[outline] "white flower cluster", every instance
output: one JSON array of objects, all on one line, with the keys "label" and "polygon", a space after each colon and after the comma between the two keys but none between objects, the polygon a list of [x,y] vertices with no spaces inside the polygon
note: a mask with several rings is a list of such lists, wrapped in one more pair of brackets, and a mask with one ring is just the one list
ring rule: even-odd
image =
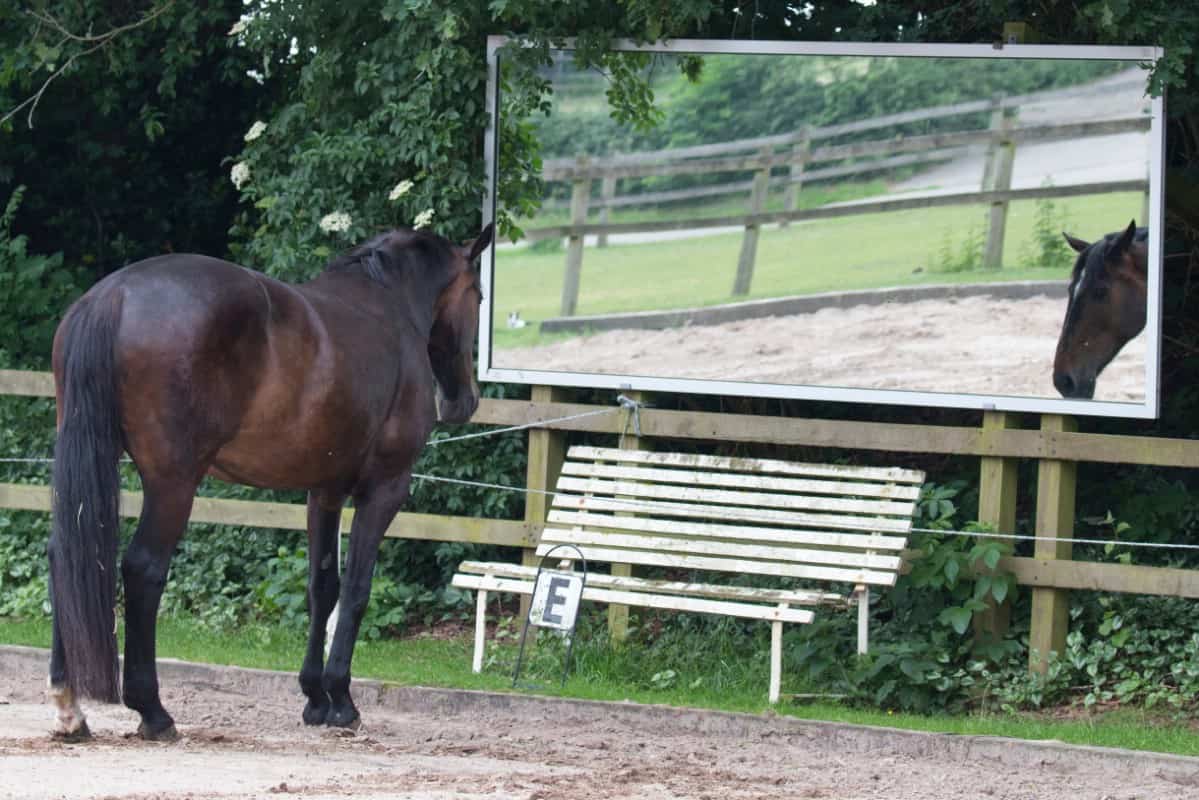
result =
[{"label": "white flower cluster", "polygon": [[338,211],[326,215],[320,220],[319,225],[322,230],[326,232],[341,232],[347,230],[352,223],[352,219],[348,213]]},{"label": "white flower cluster", "polygon": [[388,197],[389,200],[394,201],[398,200],[410,191],[414,185],[413,181],[409,180],[403,180],[392,189]]},{"label": "white flower cluster", "polygon": [[244,136],[244,140],[247,142],[251,142],[257,139],[264,133],[267,128],[266,123],[256,120]]},{"label": "white flower cluster", "polygon": [[248,26],[248,18],[241,18],[232,26],[227,35],[230,36],[235,36],[245,31]]},{"label": "white flower cluster", "polygon": [[250,179],[250,168],[248,164],[244,162],[239,162],[232,167],[231,172],[231,179],[237,189],[241,189]]},{"label": "white flower cluster", "polygon": [[418,229],[426,227],[431,224],[434,216],[434,210],[430,208],[418,214],[413,223],[413,228]]}]

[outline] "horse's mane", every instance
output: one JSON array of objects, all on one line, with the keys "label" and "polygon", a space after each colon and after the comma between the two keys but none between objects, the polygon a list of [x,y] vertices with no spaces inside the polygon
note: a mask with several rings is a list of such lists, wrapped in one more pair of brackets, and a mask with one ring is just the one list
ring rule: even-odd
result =
[{"label": "horse's mane", "polygon": [[381,285],[390,285],[392,276],[414,271],[418,274],[429,272],[429,267],[435,265],[440,272],[452,259],[451,247],[445,239],[429,231],[401,228],[382,233],[331,260],[325,267],[324,272],[356,272]]}]

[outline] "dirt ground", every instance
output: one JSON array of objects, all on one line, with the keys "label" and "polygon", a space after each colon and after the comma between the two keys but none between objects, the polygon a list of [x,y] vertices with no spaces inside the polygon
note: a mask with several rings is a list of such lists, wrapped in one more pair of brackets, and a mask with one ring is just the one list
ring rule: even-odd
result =
[{"label": "dirt ground", "polygon": [[635,800],[789,798],[924,800],[935,798],[986,798],[996,800],[1170,800],[1199,793],[1199,760],[977,737],[930,735],[787,719],[445,690],[389,688],[362,681],[355,686],[365,725],[354,735],[300,724],[301,699],[293,675],[169,663],[162,666],[163,700],[174,713],[183,738],[172,744],[148,744],[130,736],[136,716],[122,708],[90,705],[87,709],[96,738],[87,744],[60,744],[46,736],[52,714],[41,702],[45,654],[27,649],[0,648],[0,799],[196,800],[298,797],[307,800],[356,797],[408,799]]},{"label": "dirt ground", "polygon": [[[1064,300],[1046,297],[1010,300],[983,296],[822,309],[813,313],[662,330],[619,330],[578,337],[548,345],[494,351],[494,366],[499,367],[825,386],[1059,398],[1051,382],[1054,353],[1064,314]],[[1142,402],[1145,389],[1146,336],[1142,335],[1131,341],[1098,378],[1095,400]]]}]

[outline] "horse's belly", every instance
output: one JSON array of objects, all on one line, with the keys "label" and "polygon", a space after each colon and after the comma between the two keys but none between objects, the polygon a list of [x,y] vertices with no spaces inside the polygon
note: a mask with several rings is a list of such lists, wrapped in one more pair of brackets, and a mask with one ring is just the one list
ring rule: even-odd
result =
[{"label": "horse's belly", "polygon": [[325,445],[315,446],[300,446],[285,442],[286,434],[273,437],[271,441],[259,441],[254,437],[239,438],[221,448],[209,470],[209,474],[225,481],[263,488],[282,489],[311,489],[342,485],[351,479],[361,455]]}]

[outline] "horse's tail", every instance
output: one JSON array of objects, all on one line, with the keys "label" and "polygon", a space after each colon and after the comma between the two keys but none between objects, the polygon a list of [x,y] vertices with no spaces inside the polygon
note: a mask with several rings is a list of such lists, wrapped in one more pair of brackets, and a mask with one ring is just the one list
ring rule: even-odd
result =
[{"label": "horse's tail", "polygon": [[114,348],[121,307],[119,292],[82,300],[67,316],[60,331],[58,388],[59,424],[53,469],[52,532],[49,544],[50,582],[53,612],[66,659],[66,681],[75,692],[104,702],[119,702],[117,642],[115,632],[116,564],[119,527],[119,459],[123,449]]}]

